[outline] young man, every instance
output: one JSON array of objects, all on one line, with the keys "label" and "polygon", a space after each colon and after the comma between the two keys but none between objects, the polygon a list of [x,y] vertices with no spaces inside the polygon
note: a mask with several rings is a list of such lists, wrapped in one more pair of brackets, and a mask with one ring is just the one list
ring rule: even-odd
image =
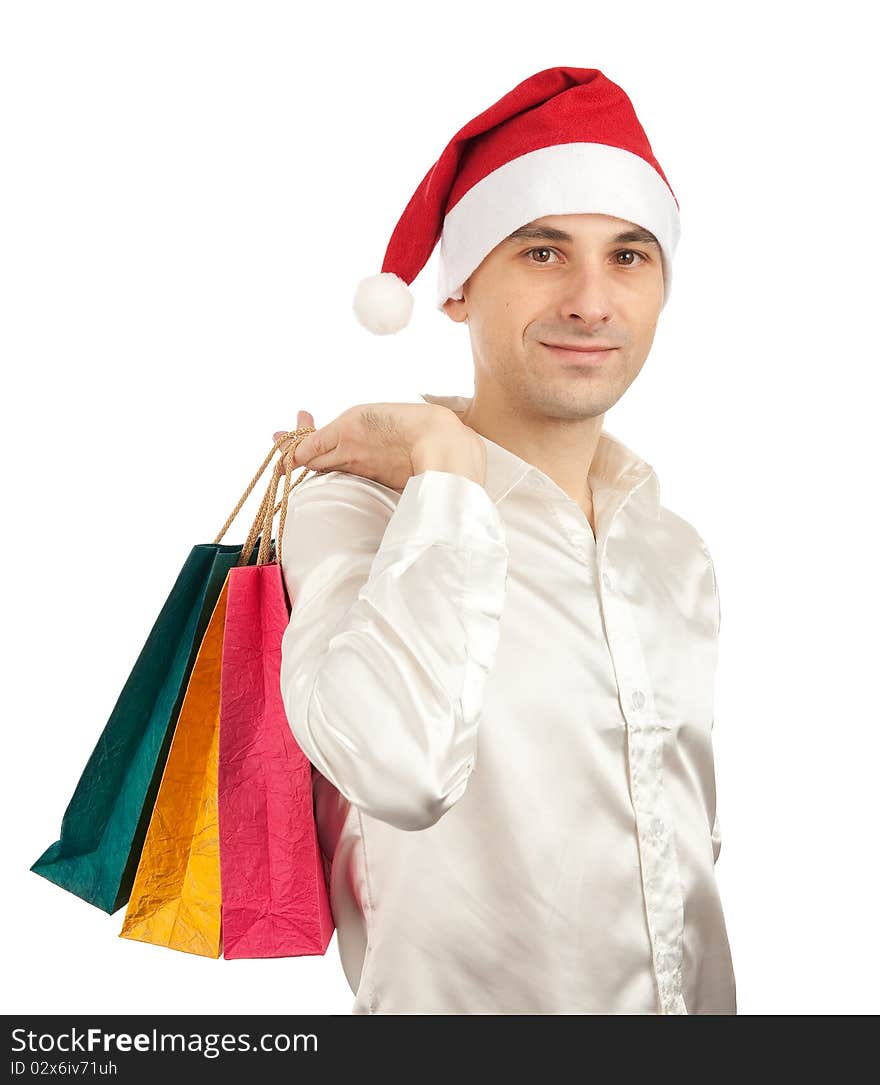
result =
[{"label": "young man", "polygon": [[625,93],[594,69],[554,68],[529,78],[460,131],[428,174],[397,225],[379,278],[361,283],[355,308],[361,321],[380,334],[404,326],[412,304],[406,289],[442,236],[439,304],[451,319],[468,324],[475,367],[474,397],[423,395],[424,404],[368,404],[353,408],[298,443],[294,462],[316,470],[291,496],[282,553],[293,613],[282,644],[281,692],[294,735],[316,768],[315,795],[320,845],[332,866],[330,890],[341,958],[359,1014],[736,1014],[735,981],[714,868],[720,849],[711,736],[720,611],[711,555],[693,527],[660,504],[658,478],[649,464],[603,428],[604,415],[632,383],[646,359],[669,288],[671,258],[678,236],[677,205]]}]

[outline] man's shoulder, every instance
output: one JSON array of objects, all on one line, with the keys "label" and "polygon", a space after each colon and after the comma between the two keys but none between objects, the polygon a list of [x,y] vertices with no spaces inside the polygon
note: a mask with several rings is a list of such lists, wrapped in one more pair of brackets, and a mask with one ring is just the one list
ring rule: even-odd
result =
[{"label": "man's shoulder", "polygon": [[708,546],[702,536],[693,523],[664,505],[660,503],[658,521],[664,534],[674,546],[688,545],[697,548],[708,558],[710,557]]},{"label": "man's shoulder", "polygon": [[[675,574],[680,583],[694,585],[694,589],[688,593],[688,608],[697,607],[696,613],[710,613],[715,635],[720,631],[720,605],[714,560],[707,544],[695,526],[684,517],[661,505],[658,523],[660,527],[660,550],[664,568],[675,569]],[[704,605],[698,602],[704,600]]]},{"label": "man's shoulder", "polygon": [[304,478],[291,492],[290,500],[297,499],[299,495],[321,496],[330,499],[344,499],[362,502],[365,506],[374,506],[378,503],[390,507],[392,511],[399,501],[401,496],[399,492],[372,479],[342,470],[330,470],[313,473]]},{"label": "man's shoulder", "polygon": [[[378,549],[396,509],[400,496],[397,492],[373,480],[340,470],[313,473],[303,478],[289,494],[284,529],[284,560],[287,576],[294,578],[316,563],[332,560],[348,562],[360,556],[372,554]],[[282,491],[276,494],[276,502],[281,501]]]},{"label": "man's shoulder", "polygon": [[[328,470],[307,475],[289,494],[286,518],[293,530],[301,529],[321,537],[325,545],[378,546],[397,509],[401,496],[399,492],[371,479],[342,470]],[[275,502],[280,502],[283,491],[279,490]]]}]

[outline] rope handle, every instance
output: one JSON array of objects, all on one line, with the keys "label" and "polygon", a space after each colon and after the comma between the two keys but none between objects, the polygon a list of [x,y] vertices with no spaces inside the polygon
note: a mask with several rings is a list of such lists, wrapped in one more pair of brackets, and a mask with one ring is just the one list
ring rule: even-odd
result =
[{"label": "rope handle", "polygon": [[[277,451],[282,448],[282,454],[277,461],[262,501],[238,560],[237,566],[247,564],[258,534],[262,534],[257,560],[258,565],[267,563],[270,556],[271,529],[275,514],[281,510],[277,544],[277,560],[280,565],[282,556],[282,540],[290,491],[303,481],[311,469],[307,467],[291,486],[292,460],[284,466],[288,453],[293,453],[305,436],[316,431],[313,427],[302,427],[283,433],[276,441],[215,539],[213,544],[219,544]],[[285,482],[281,500],[276,506],[277,487],[283,471]]]}]

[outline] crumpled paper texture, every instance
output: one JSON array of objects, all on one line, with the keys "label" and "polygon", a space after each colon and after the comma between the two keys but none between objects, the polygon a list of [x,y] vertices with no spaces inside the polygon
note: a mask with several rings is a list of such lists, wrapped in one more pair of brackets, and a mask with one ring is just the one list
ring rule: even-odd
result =
[{"label": "crumpled paper texture", "polygon": [[314,817],[311,764],[298,745],[286,717],[280,686],[281,642],[291,614],[279,563],[230,570],[223,650],[218,783],[224,957],[230,959],[324,954],[335,929]]},{"label": "crumpled paper texture", "polygon": [[229,582],[227,577],[207,628],[188,685],[144,845],[125,919],[119,936],[217,959],[221,951],[220,859],[217,790],[222,655]]},{"label": "crumpled paper texture", "polygon": [[[46,850],[29,869],[111,915],[130,899],[129,897],[182,701],[201,641],[230,568],[238,561],[242,546],[212,543],[194,545],[141,651],[75,789],[63,817],[59,839]],[[96,594],[106,594],[107,584],[97,584]],[[258,554],[255,546],[248,561],[254,563]]]}]

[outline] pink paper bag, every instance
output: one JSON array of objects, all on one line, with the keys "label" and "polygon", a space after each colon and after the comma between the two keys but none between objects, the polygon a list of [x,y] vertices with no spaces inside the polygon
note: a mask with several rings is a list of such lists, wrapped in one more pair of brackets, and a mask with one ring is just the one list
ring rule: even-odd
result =
[{"label": "pink paper bag", "polygon": [[264,958],[324,954],[335,929],[328,896],[327,869],[320,851],[314,815],[312,784],[313,767],[295,741],[285,713],[280,688],[281,641],[291,614],[278,561],[230,569],[221,672],[218,787],[223,958]]}]

